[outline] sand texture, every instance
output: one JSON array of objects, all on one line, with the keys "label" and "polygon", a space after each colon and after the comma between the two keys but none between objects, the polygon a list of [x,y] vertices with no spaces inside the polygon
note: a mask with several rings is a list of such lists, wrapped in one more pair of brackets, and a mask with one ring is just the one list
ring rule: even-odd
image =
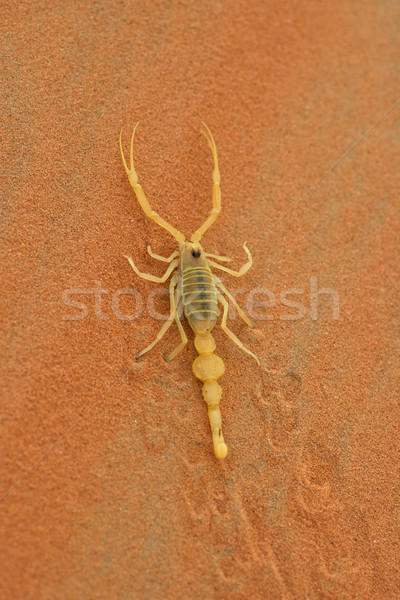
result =
[{"label": "sand texture", "polygon": [[[394,600],[400,598],[399,212],[400,122],[399,86],[400,6],[396,1],[215,0],[211,1],[5,2],[1,10],[2,82],[1,115],[1,385],[0,598],[7,600]],[[212,157],[200,129],[202,119],[211,127],[219,150],[223,212],[201,240],[206,251],[231,256],[230,268],[237,269],[247,260],[242,245],[246,240],[254,258],[253,268],[240,279],[222,273],[224,283],[253,314],[257,325],[253,331],[237,318],[227,322],[238,337],[261,358],[261,369],[216,326],[214,337],[226,367],[221,408],[228,458],[218,462],[213,454],[206,406],[190,367],[196,355],[190,328],[183,323],[190,343],[170,365],[164,359],[180,340],[176,325],[152,351],[135,362],[135,355],[155,337],[163,322],[155,315],[169,313],[168,286],[138,279],[122,254],[131,255],[141,270],[161,276],[167,266],[147,256],[145,242],[157,253],[168,257],[177,247],[173,238],[143,214],[130,187],[119,155],[118,136],[122,126],[125,152],[129,153],[129,135],[138,119],[134,160],[144,189],[155,210],[188,236],[205,220],[211,209]]]}]

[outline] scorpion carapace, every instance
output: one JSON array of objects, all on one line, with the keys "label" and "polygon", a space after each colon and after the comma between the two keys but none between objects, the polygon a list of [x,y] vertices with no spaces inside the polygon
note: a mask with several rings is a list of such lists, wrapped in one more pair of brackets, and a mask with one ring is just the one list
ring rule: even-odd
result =
[{"label": "scorpion carapace", "polygon": [[220,177],[216,145],[213,136],[205,123],[203,133],[211,150],[214,160],[212,201],[213,207],[209,216],[203,224],[191,237],[190,241],[185,241],[185,236],[166,221],[152,209],[139,183],[133,160],[133,143],[138,122],[131,136],[129,168],[126,162],[122,147],[122,130],[119,139],[122,159],[130,183],[145,214],[169,232],[179,244],[179,250],[174,251],[168,258],[153,253],[149,244],[147,249],[151,257],[170,264],[162,277],[139,272],[131,257],[126,256],[132,268],[139,277],[150,281],[163,283],[172,275],[169,286],[170,294],[170,315],[151,344],[137,354],[138,358],[153,348],[168,330],[174,320],[177,324],[182,340],[166,359],[169,363],[185,346],[188,340],[179,317],[183,311],[195,335],[194,343],[199,356],[194,360],[192,368],[194,375],[203,382],[202,394],[207,406],[216,458],[225,458],[228,450],[223,438],[220,408],[221,388],[216,381],[224,374],[225,368],[222,359],[214,353],[216,345],[211,332],[220,314],[218,303],[223,307],[221,327],[238,346],[250,355],[260,364],[257,356],[243,344],[227,326],[228,303],[223,294],[233,303],[240,317],[253,329],[254,325],[216,275],[212,274],[210,266],[237,277],[244,275],[252,265],[252,258],[245,242],[243,246],[249,260],[238,271],[234,271],[216,262],[230,262],[229,258],[204,252],[200,242],[202,236],[218,217],[221,207]]}]

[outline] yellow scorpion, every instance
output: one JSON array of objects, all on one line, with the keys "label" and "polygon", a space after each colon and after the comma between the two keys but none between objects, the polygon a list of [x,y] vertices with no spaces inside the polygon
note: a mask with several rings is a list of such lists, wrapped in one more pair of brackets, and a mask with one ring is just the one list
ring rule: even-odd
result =
[{"label": "yellow scorpion", "polygon": [[170,314],[152,343],[137,354],[137,359],[154,347],[166,333],[173,321],[177,324],[182,340],[166,359],[169,363],[187,344],[187,338],[180,319],[183,311],[195,335],[194,344],[199,355],[193,362],[192,369],[195,377],[203,382],[202,394],[207,405],[215,456],[220,459],[226,458],[228,450],[222,432],[222,420],[219,406],[222,390],[217,381],[225,372],[225,367],[221,358],[213,352],[217,346],[211,332],[220,313],[218,306],[218,300],[223,308],[221,327],[238,346],[250,355],[260,364],[258,357],[244,345],[227,326],[228,303],[222,294],[226,295],[235,306],[239,315],[249,327],[254,328],[254,324],[243,311],[221,281],[212,272],[210,267],[216,268],[237,277],[244,275],[252,265],[252,258],[245,242],[243,246],[248,258],[247,263],[243,265],[239,271],[234,271],[213,261],[229,262],[230,258],[219,256],[205,252],[200,244],[201,237],[216,220],[221,210],[220,177],[216,144],[209,128],[203,123],[205,130],[201,130],[211,150],[214,160],[212,201],[213,207],[209,216],[200,228],[191,236],[190,241],[185,241],[185,236],[153,211],[138,180],[133,161],[133,143],[138,122],[132,133],[130,148],[130,164],[128,168],[122,147],[122,129],[119,140],[122,159],[130,183],[138,201],[145,214],[170,233],[179,244],[179,250],[175,250],[168,258],[153,253],[149,244],[146,248],[151,257],[170,264],[162,277],[140,272],[131,257],[125,256],[136,274],[146,280],[159,283],[165,282],[175,270],[170,281]]}]

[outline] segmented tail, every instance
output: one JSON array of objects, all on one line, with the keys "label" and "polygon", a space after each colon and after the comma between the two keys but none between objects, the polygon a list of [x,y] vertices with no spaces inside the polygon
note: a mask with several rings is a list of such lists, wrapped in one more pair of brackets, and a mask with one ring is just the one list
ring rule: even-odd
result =
[{"label": "segmented tail", "polygon": [[223,438],[222,429],[222,420],[219,406],[222,390],[217,381],[225,372],[225,367],[221,358],[214,353],[216,346],[215,341],[211,333],[196,333],[194,343],[199,356],[193,362],[192,369],[195,376],[204,383],[202,390],[203,397],[208,406],[208,412],[212,435],[215,457],[222,459],[227,456],[228,450]]}]

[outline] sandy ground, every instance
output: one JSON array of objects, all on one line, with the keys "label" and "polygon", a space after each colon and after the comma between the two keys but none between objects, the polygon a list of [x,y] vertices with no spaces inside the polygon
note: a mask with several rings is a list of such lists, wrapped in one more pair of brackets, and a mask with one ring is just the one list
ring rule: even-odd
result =
[{"label": "sandy ground", "polygon": [[[400,595],[399,556],[399,211],[399,87],[400,5],[394,1],[171,1],[38,3],[3,3],[1,22],[3,81],[1,132],[2,183],[1,250],[2,311],[0,596],[6,600],[149,599],[398,599]],[[255,265],[241,280],[225,275],[225,283],[257,318],[254,332],[236,318],[228,323],[243,342],[261,357],[262,369],[216,328],[217,351],[226,363],[221,408],[229,456],[223,462],[214,459],[205,402],[190,367],[195,355],[189,328],[190,344],[170,365],[164,359],[180,338],[175,326],[151,353],[135,363],[134,355],[154,338],[162,323],[153,314],[169,312],[162,286],[138,279],[121,254],[130,254],[142,270],[160,275],[165,266],[146,255],[145,241],[159,254],[168,255],[176,248],[175,240],[141,213],[121,164],[117,137],[123,125],[125,151],[132,126],[140,119],[134,154],[140,179],[154,209],[189,236],[207,216],[211,208],[212,156],[198,128],[204,119],[214,133],[220,157],[224,210],[202,241],[207,251],[231,256],[236,270],[246,261],[241,244],[247,240]]]}]

